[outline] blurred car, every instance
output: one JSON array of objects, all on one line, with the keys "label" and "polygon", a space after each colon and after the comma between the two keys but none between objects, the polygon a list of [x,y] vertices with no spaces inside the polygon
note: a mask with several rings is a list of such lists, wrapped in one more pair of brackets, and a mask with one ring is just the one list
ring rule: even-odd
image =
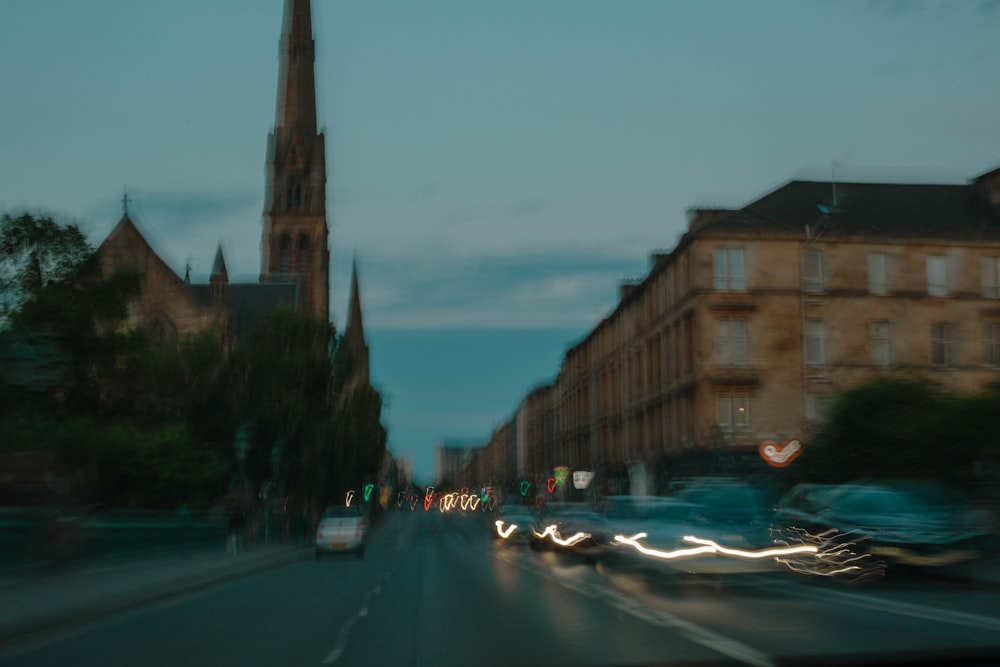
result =
[{"label": "blurred car", "polygon": [[968,561],[979,556],[991,533],[988,514],[973,508],[955,490],[941,484],[917,482],[857,482],[838,486],[826,485],[799,485],[791,489],[778,504],[775,519],[778,528],[804,530],[813,535],[825,534],[851,542],[857,551],[885,559],[887,563],[915,567],[940,567]]},{"label": "blurred car", "polygon": [[338,552],[355,552],[359,558],[363,558],[368,529],[368,521],[359,507],[329,507],[321,517],[317,528],[315,541],[316,547],[316,559],[320,560],[327,554]]},{"label": "blurred car", "polygon": [[612,541],[619,557],[672,571],[693,574],[729,574],[775,570],[775,557],[766,555],[779,546],[770,535],[771,514],[765,494],[749,484],[734,481],[704,480],[678,486],[674,496],[660,498],[642,497],[629,500],[624,497],[608,498],[605,508],[605,516],[616,529]]},{"label": "blurred car", "polygon": [[564,551],[574,551],[593,558],[609,545],[609,529],[605,518],[585,503],[571,502],[550,502],[541,509],[530,527],[529,541],[533,549],[552,549]]},{"label": "blurred car", "polygon": [[506,504],[495,514],[491,530],[493,538],[510,543],[528,543],[531,532],[531,526],[535,519],[530,507],[524,505]]}]

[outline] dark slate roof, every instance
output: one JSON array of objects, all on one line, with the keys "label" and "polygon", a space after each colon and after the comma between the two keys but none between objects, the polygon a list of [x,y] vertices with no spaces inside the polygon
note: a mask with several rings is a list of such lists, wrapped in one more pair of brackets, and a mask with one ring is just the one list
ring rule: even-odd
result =
[{"label": "dark slate roof", "polygon": [[[256,325],[265,320],[269,313],[282,306],[295,307],[297,303],[297,283],[290,282],[286,283],[269,283],[229,284],[227,293],[229,309],[233,316],[234,331],[236,338],[242,340]],[[192,295],[203,305],[208,306],[211,302],[211,286],[207,284],[187,285]]]},{"label": "dark slate roof", "polygon": [[705,225],[702,229],[723,232],[787,232],[803,234],[808,223],[811,235],[838,236],[875,236],[960,239],[965,240],[1000,238],[1000,215],[967,185],[886,184],[882,183],[836,183],[836,197],[832,182],[792,181],[728,215]]}]

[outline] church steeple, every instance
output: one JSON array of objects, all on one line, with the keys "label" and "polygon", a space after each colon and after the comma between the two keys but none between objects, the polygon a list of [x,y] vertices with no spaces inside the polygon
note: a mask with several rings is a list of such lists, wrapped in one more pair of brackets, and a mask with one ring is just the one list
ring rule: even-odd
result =
[{"label": "church steeple", "polygon": [[362,312],[357,272],[357,262],[355,257],[352,269],[349,309],[344,334],[344,339],[351,351],[354,359],[354,380],[360,384],[367,384],[369,380],[369,350],[365,338],[362,317]]},{"label": "church steeple", "polygon": [[326,216],[326,191],[325,136],[317,133],[315,81],[314,68],[315,52],[309,0],[285,0],[284,20],[280,45],[279,79],[275,128],[268,138],[267,165],[268,176],[263,221],[261,282],[298,282],[301,309],[324,320],[329,320],[329,234]]},{"label": "church steeple", "polygon": [[214,261],[210,278],[211,304],[216,307],[225,307],[228,303],[228,292],[229,280],[221,245],[221,243],[217,248],[216,256]]},{"label": "church steeple", "polygon": [[314,66],[315,54],[315,44],[312,33],[310,0],[286,0],[280,51],[281,60],[277,108],[275,123],[277,127],[300,130],[304,135],[316,135],[316,112]]}]

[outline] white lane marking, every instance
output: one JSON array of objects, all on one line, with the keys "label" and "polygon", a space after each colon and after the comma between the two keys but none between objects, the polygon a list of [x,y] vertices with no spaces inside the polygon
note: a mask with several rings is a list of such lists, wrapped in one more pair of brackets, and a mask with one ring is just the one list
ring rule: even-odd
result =
[{"label": "white lane marking", "polygon": [[[321,664],[327,665],[336,662],[343,653],[346,647],[350,632],[356,622],[360,619],[366,617],[369,613],[370,602],[373,596],[381,593],[381,584],[379,584],[366,591],[363,597],[362,606],[357,614],[348,619],[340,629],[334,649],[331,650],[323,660]],[[383,582],[387,580],[392,572],[387,570],[378,577]]]},{"label": "white lane marking", "polygon": [[603,598],[605,603],[620,611],[652,625],[671,628],[687,639],[704,647],[743,663],[757,667],[776,667],[770,656],[740,641],[713,631],[662,610],[653,610],[643,606],[637,601],[605,586],[587,582],[580,582],[568,577],[555,576],[524,563],[519,559],[500,552],[493,552],[495,556],[522,569],[554,582],[568,589],[590,598]]},{"label": "white lane marking", "polygon": [[842,591],[827,590],[823,592],[823,596],[840,599],[843,603],[869,609],[940,622],[947,622],[953,624],[994,631],[1000,631],[1000,618],[990,617],[971,613],[892,600]]}]

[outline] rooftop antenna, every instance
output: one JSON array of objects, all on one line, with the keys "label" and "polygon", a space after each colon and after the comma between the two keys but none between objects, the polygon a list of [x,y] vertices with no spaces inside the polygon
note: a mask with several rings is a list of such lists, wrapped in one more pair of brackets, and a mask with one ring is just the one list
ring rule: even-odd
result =
[{"label": "rooftop antenna", "polygon": [[123,195],[122,199],[123,209],[123,213],[126,217],[128,214],[128,208],[129,198],[127,192],[127,188],[123,188]]},{"label": "rooftop antenna", "polygon": [[184,284],[190,284],[191,262],[193,258],[190,257],[186,259],[185,269]]},{"label": "rooftop antenna", "polygon": [[835,210],[839,208],[838,203],[837,195],[836,182],[835,170],[837,165],[837,161],[831,161],[831,174],[832,196],[832,203]]}]

